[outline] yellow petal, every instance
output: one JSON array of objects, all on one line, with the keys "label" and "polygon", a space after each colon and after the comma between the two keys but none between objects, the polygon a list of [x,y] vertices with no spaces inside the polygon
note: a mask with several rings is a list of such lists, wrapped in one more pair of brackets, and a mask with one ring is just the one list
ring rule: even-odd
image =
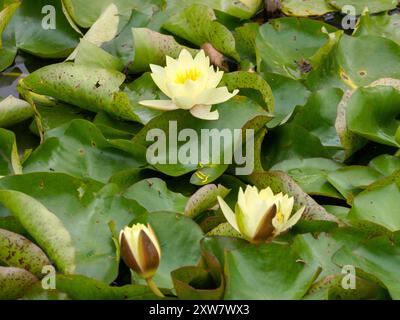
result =
[{"label": "yellow petal", "polygon": [[185,66],[190,67],[193,63],[193,58],[191,54],[185,49],[184,49],[180,52],[178,60],[181,65],[187,67]]},{"label": "yellow petal", "polygon": [[187,110],[191,109],[197,104],[194,100],[194,97],[193,97],[189,95],[183,95],[181,96],[174,96],[173,99],[174,102],[178,107],[179,108]]},{"label": "yellow petal", "polygon": [[267,187],[267,188],[260,191],[260,197],[264,199],[265,200],[269,200],[269,201],[273,199],[274,197],[273,191],[272,191],[270,187]]},{"label": "yellow petal", "polygon": [[236,217],[235,214],[223,199],[219,196],[217,197],[220,208],[229,224],[237,231],[240,232],[239,228],[236,221]]},{"label": "yellow petal", "polygon": [[150,64],[150,67],[152,71],[151,76],[153,80],[155,83],[163,93],[169,97],[170,97],[170,93],[166,84],[166,73],[165,69],[157,65]]},{"label": "yellow petal", "polygon": [[197,105],[190,109],[190,113],[195,117],[204,120],[218,120],[219,118],[219,114],[217,110],[210,112],[212,106],[204,105]]},{"label": "yellow petal", "polygon": [[226,101],[238,94],[239,90],[234,90],[233,93],[229,93],[227,87],[221,87],[213,89],[208,89],[201,93],[197,98],[198,99],[197,103],[201,104],[205,104],[212,105],[221,103]]},{"label": "yellow petal", "polygon": [[305,207],[300,208],[295,214],[291,216],[289,220],[283,225],[281,227],[281,232],[283,232],[289,229],[295,225],[300,219],[305,209]]},{"label": "yellow petal", "polygon": [[209,88],[216,88],[221,81],[224,73],[223,71],[214,71],[214,68],[211,66],[208,71],[207,73],[208,77],[207,86]]},{"label": "yellow petal", "polygon": [[178,107],[170,100],[143,100],[145,101],[140,101],[139,104],[153,109],[161,110],[166,111],[170,111],[178,109]]},{"label": "yellow petal", "polygon": [[281,211],[284,217],[284,222],[288,221],[293,209],[294,202],[294,198],[292,197],[288,198],[290,197],[287,195],[285,195],[281,198],[280,203],[281,201],[280,205]]}]

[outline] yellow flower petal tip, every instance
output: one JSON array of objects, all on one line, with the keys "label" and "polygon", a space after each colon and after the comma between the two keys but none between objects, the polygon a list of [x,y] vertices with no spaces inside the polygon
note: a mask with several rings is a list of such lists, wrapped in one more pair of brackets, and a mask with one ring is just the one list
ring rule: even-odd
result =
[{"label": "yellow flower petal tip", "polygon": [[205,54],[204,50],[200,50],[197,55],[193,58],[187,50],[183,49],[180,53],[177,60],[167,56],[165,67],[154,65],[150,65],[152,79],[162,92],[172,100],[139,101],[140,104],[150,108],[166,111],[180,109],[189,110],[193,116],[203,120],[219,120],[219,115],[218,111],[210,111],[213,105],[227,101],[239,93],[239,90],[234,90],[231,94],[226,87],[217,87],[223,77],[224,71],[215,70],[210,64],[210,59]]},{"label": "yellow flower petal tip", "polygon": [[242,236],[251,242],[255,243],[266,242],[271,240],[294,226],[300,219],[306,207],[303,207],[292,215],[294,203],[294,198],[282,193],[276,194],[269,187],[258,191],[257,187],[248,185],[244,191],[240,188],[237,202],[234,213],[221,197],[218,198],[218,202],[225,217],[232,227],[241,233]]}]

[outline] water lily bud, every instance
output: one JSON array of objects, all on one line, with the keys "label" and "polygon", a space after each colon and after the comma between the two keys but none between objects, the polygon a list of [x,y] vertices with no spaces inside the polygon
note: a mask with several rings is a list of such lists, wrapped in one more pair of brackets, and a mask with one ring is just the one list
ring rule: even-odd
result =
[{"label": "water lily bud", "polygon": [[131,227],[126,227],[122,230],[121,230],[119,239],[122,258],[127,266],[145,279],[151,279],[155,274],[159,265],[161,256],[161,252],[159,244],[155,234],[150,225],[146,226],[142,224],[136,224]]},{"label": "water lily bud", "polygon": [[255,187],[247,186],[245,192],[240,188],[237,202],[234,213],[231,209],[221,197],[217,197],[221,209],[225,217],[232,227],[242,234],[241,235],[251,242],[255,243],[266,242],[286,231],[296,224],[304,211],[305,207],[303,207],[291,216],[295,199],[281,193],[275,195],[269,187],[260,191]]},{"label": "water lily bud", "polygon": [[156,65],[150,65],[152,72],[151,76],[153,80],[163,93],[168,96],[171,100],[150,100],[140,101],[139,104],[152,108],[167,111],[179,109],[190,110],[190,113],[195,117],[206,120],[216,120],[220,117],[218,111],[211,111],[212,105],[221,103],[230,99],[238,93],[238,90],[234,90],[233,93],[229,93],[227,87],[217,87],[221,80],[224,72],[215,69],[210,63],[209,57],[206,57],[204,50],[200,50],[194,59],[187,50],[183,48],[177,60],[166,56],[166,68]]}]

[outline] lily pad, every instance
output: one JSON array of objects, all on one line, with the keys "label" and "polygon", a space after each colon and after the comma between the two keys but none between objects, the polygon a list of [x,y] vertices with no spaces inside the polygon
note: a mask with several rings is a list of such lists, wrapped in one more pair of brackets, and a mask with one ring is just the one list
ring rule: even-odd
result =
[{"label": "lily pad", "polygon": [[29,272],[23,269],[11,267],[4,267],[0,266],[0,300],[15,300],[23,296],[26,290],[30,288],[34,283],[38,281],[36,277]]},{"label": "lily pad", "polygon": [[289,246],[277,244],[268,244],[258,246],[250,245],[238,250],[229,251],[226,255],[225,273],[227,284],[225,295],[225,299],[265,299],[269,300],[288,299],[299,299],[304,296],[319,272],[317,268],[313,268],[298,261],[298,257]]},{"label": "lily pad", "polygon": [[400,142],[395,139],[400,125],[400,121],[396,118],[400,113],[400,91],[390,87],[384,86],[378,86],[373,88],[361,88],[356,91],[350,99],[347,106],[347,116],[348,126],[351,131],[368,139],[377,142],[393,146],[400,147]]},{"label": "lily pad", "polygon": [[84,120],[74,120],[69,124],[60,132],[56,129],[48,133],[48,137],[45,141],[28,159],[24,164],[24,173],[41,171],[52,172],[56,171],[66,173],[80,177],[88,177],[105,183],[114,173],[130,168],[136,168],[145,164],[144,154],[145,152],[140,146],[126,140],[107,140],[96,126],[89,122]]},{"label": "lily pad", "polygon": [[305,74],[310,70],[302,68],[304,64],[310,65],[309,59],[328,41],[329,37],[323,30],[324,29],[330,32],[336,31],[333,27],[318,21],[298,18],[280,18],[265,24],[259,28],[259,32],[256,41],[258,71],[277,73],[295,79],[303,78]]},{"label": "lily pad", "polygon": [[54,262],[59,270],[64,273],[86,275],[109,283],[116,278],[118,270],[118,262],[116,258],[115,248],[108,225],[109,221],[114,221],[119,230],[136,217],[144,213],[144,209],[136,202],[117,195],[119,190],[111,185],[105,187],[100,183],[92,181],[86,181],[63,174],[57,173],[34,173],[24,175],[7,177],[0,180],[0,200],[18,219],[29,233]]},{"label": "lily pad", "polygon": [[176,35],[200,47],[205,43],[209,43],[220,52],[228,56],[238,60],[240,59],[235,49],[235,39],[231,32],[223,25],[216,21],[216,17],[212,9],[204,5],[194,5],[183,10],[183,11],[172,17],[164,23],[163,28]]},{"label": "lily pad", "polygon": [[0,176],[11,174],[18,174],[22,172],[22,169],[19,157],[14,133],[10,131],[0,128],[0,143],[1,147],[0,152]]},{"label": "lily pad", "polygon": [[129,199],[135,200],[149,212],[162,211],[168,211],[180,213],[184,212],[188,198],[179,193],[176,193],[169,190],[166,184],[163,180],[156,178],[150,178],[136,183],[130,187],[124,192],[124,196]]},{"label": "lily pad", "polygon": [[30,272],[40,279],[42,276],[42,268],[50,264],[49,260],[42,250],[33,243],[24,237],[12,232],[6,230],[0,229],[0,261],[9,266],[21,268]]},{"label": "lily pad", "polygon": [[400,15],[392,15],[386,14],[376,15],[372,16],[367,13],[360,17],[360,19],[356,29],[353,36],[365,36],[363,35],[378,36],[384,37],[390,39],[400,44],[400,28],[399,30],[400,22]]},{"label": "lily pad", "polygon": [[400,205],[400,183],[399,172],[397,171],[392,175],[377,182],[369,187],[354,198],[353,205],[348,217],[356,224],[365,221],[381,226],[392,232],[400,231],[400,217],[398,209]]},{"label": "lily pad", "polygon": [[395,0],[382,0],[378,1],[370,0],[359,0],[350,2],[345,0],[328,0],[329,4],[341,10],[344,6],[349,5],[354,6],[356,14],[360,14],[367,8],[370,13],[376,13],[389,10],[396,8],[398,2]]},{"label": "lily pad", "polygon": [[30,104],[23,100],[10,96],[5,99],[0,101],[0,127],[9,127],[13,125],[28,119],[32,117],[34,113],[33,109]]},{"label": "lily pad", "polygon": [[282,10],[286,15],[291,16],[301,17],[314,16],[320,16],[330,12],[338,10],[330,5],[324,0],[282,0]]},{"label": "lily pad", "polygon": [[397,235],[393,240],[385,236],[380,236],[367,241],[361,246],[354,249],[350,249],[345,247],[335,254],[333,258],[334,262],[342,266],[345,265],[352,265],[377,278],[385,285],[393,299],[400,299],[400,288],[398,280],[399,276],[399,270],[397,267],[400,262],[399,260],[400,254],[399,238]]}]

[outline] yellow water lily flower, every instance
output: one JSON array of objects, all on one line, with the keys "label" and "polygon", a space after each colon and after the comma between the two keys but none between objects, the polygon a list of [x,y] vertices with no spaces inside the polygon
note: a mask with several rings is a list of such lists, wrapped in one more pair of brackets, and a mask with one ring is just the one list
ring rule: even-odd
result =
[{"label": "yellow water lily flower", "polygon": [[238,198],[234,213],[231,209],[221,197],[217,197],[221,209],[225,217],[232,227],[238,231],[245,238],[251,242],[256,243],[264,242],[270,240],[294,226],[299,220],[304,211],[305,206],[298,210],[295,214],[291,215],[294,203],[294,198],[280,193],[275,195],[269,187],[260,191],[254,186],[247,186],[245,192],[240,187]]},{"label": "yellow water lily flower", "polygon": [[151,75],[153,80],[163,93],[168,96],[171,100],[150,100],[140,101],[139,104],[152,108],[167,111],[179,109],[190,110],[191,114],[195,117],[206,120],[216,120],[220,117],[218,111],[211,111],[212,105],[218,104],[229,100],[240,91],[236,90],[229,94],[227,87],[217,87],[221,80],[223,75],[223,71],[215,70],[213,66],[210,66],[210,60],[202,49],[194,58],[187,50],[183,49],[180,53],[178,60],[170,57],[166,56],[166,67],[162,67],[157,65],[149,65],[152,71]]},{"label": "yellow water lily flower", "polygon": [[127,266],[145,279],[151,279],[155,274],[159,265],[161,257],[161,250],[156,236],[150,225],[146,226],[142,224],[136,224],[131,227],[125,227],[120,233],[119,240],[121,252],[121,256]]}]

